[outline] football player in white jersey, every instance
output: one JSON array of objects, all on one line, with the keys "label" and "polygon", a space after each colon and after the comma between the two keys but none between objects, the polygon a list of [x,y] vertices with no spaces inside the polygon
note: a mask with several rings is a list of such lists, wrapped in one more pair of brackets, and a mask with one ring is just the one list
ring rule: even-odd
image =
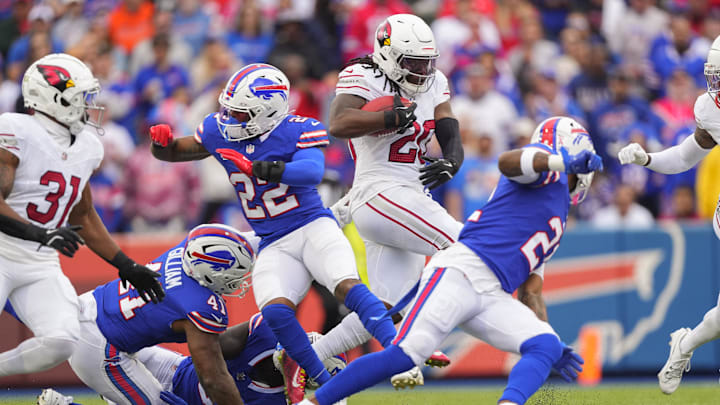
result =
[{"label": "football player in white jersey", "polygon": [[[372,292],[388,304],[394,305],[419,279],[426,258],[456,242],[462,225],[426,193],[425,187],[432,189],[450,180],[462,164],[463,152],[458,123],[451,109],[448,82],[444,74],[434,68],[438,53],[433,33],[427,24],[416,15],[398,14],[389,17],[377,27],[373,55],[353,60],[341,71],[330,113],[329,126],[331,135],[347,140],[356,165],[352,190],[333,210],[341,224],[354,221],[366,247],[368,276]],[[389,111],[375,112],[360,110],[366,103],[381,96],[395,96],[395,107]],[[442,151],[443,159],[426,158],[426,146],[434,132]],[[396,388],[421,383],[419,371],[392,380]],[[379,136],[367,135],[386,128],[392,134]],[[401,96],[414,102],[409,106],[400,103]]]},{"label": "football player in white jersey", "polygon": [[99,128],[99,124],[88,120],[88,109],[98,109],[92,99],[101,90],[98,81],[87,67],[77,58],[64,54],[50,54],[33,63],[24,74],[22,89],[25,106],[35,111],[33,115],[10,113],[0,114],[0,234],[0,306],[9,299],[18,315],[35,335],[15,348],[0,354],[0,376],[35,372],[55,366],[68,358],[75,348],[80,328],[78,318],[79,306],[75,290],[61,270],[57,251],[71,258],[81,243],[85,244],[98,255],[119,269],[120,278],[133,284],[145,299],[157,302],[164,294],[155,273],[127,257],[111,238],[93,206],[88,180],[103,158],[103,148],[96,135],[84,130],[86,123]]},{"label": "football player in white jersey", "polygon": [[[619,151],[619,159],[622,164],[634,163],[664,174],[673,174],[687,171],[701,161],[720,141],[720,35],[712,43],[704,68],[708,91],[697,98],[694,108],[696,127],[694,135],[688,137],[678,145],[656,153],[647,153],[639,144],[633,143],[626,146]],[[660,389],[666,394],[671,394],[678,388],[684,371],[689,370],[689,363],[694,350],[704,344],[720,337],[720,296],[717,305],[706,313],[702,321],[693,329],[681,328],[671,333],[669,358],[658,375]],[[716,234],[720,239],[720,200],[713,219],[713,226]]]}]

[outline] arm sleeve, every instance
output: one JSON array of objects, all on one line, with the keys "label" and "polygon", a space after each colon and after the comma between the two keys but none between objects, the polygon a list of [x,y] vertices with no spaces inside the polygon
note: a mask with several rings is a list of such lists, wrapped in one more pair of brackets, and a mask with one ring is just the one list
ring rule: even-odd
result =
[{"label": "arm sleeve", "polygon": [[436,83],[434,83],[433,102],[435,107],[445,102],[450,100],[450,92],[448,80],[447,78],[441,71],[437,70],[435,76]]},{"label": "arm sleeve", "polygon": [[442,118],[436,122],[436,137],[441,148],[442,152],[444,158],[454,161],[457,165],[458,169],[462,165],[464,158],[464,154],[463,147],[460,135],[458,119],[452,118]]},{"label": "arm sleeve", "polygon": [[324,169],[324,155],[320,148],[315,148],[299,149],[293,156],[293,160],[285,164],[285,169],[281,178],[281,182],[288,185],[305,186],[318,185],[322,180]]},{"label": "arm sleeve", "polygon": [[657,153],[650,153],[650,163],[646,166],[651,170],[665,174],[674,174],[684,172],[695,166],[698,163],[709,153],[711,149],[703,149],[697,142],[694,135],[690,135],[684,141],[679,144]]},{"label": "arm sleeve", "polygon": [[4,149],[16,156],[21,161],[23,160],[25,149],[25,144],[22,131],[16,131],[16,127],[8,115],[0,116],[0,148]]}]

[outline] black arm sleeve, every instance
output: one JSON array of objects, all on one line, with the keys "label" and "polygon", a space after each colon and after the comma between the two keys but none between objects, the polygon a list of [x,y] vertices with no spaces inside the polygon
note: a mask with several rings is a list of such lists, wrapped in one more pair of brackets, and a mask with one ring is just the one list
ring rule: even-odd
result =
[{"label": "black arm sleeve", "polygon": [[464,159],[464,153],[460,135],[458,119],[452,118],[443,118],[435,122],[435,133],[443,154],[443,158],[451,160],[457,164],[457,168],[460,167]]},{"label": "black arm sleeve", "polygon": [[41,242],[43,231],[41,228],[29,223],[24,223],[13,218],[4,215],[0,215],[0,231],[8,235],[22,239]]}]

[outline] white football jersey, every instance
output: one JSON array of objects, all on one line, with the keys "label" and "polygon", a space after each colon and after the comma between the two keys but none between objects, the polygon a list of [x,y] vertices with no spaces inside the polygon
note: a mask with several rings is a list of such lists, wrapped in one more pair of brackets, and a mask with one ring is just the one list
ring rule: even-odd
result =
[{"label": "white football jersey", "polygon": [[[77,135],[73,145],[61,146],[42,124],[39,118],[27,114],[5,113],[0,116],[0,147],[14,154],[19,160],[12,190],[6,201],[13,210],[28,221],[43,228],[57,228],[65,224],[72,209],[81,199],[83,190],[94,170],[98,168],[103,158],[103,147],[96,135],[86,130]],[[8,236],[0,231],[0,255],[17,262],[31,262],[41,260],[57,260],[57,251],[48,247],[42,247],[38,250],[39,243]],[[44,119],[51,131],[55,125],[58,131],[63,130],[60,125]]]},{"label": "white football jersey", "polygon": [[697,98],[694,107],[694,114],[697,126],[705,130],[710,134],[717,144],[720,144],[720,109],[710,95],[706,92]]},{"label": "white football jersey", "polygon": [[[398,185],[406,185],[422,188],[418,171],[425,163],[421,156],[425,155],[427,144],[434,133],[435,124],[434,117],[435,107],[451,98],[447,79],[442,72],[436,71],[434,83],[427,92],[417,94],[410,100],[417,103],[415,114],[417,118],[414,126],[401,133],[384,136],[363,136],[349,140],[349,147],[355,163],[355,173],[353,185],[354,191],[366,190],[360,198],[365,200],[390,187]],[[394,96],[390,81],[381,71],[362,64],[355,64],[345,68],[339,75],[336,94],[350,94],[361,97],[368,101],[384,96]],[[365,202],[354,200],[358,203]]]}]

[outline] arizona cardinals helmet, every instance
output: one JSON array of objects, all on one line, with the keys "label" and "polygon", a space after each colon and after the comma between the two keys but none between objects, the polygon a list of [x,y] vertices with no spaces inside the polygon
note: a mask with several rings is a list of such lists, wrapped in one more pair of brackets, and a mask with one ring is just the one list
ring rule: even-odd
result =
[{"label": "arizona cardinals helmet", "polygon": [[[36,61],[26,70],[22,82],[22,92],[25,106],[44,113],[55,119],[61,123],[68,126],[72,134],[79,134],[86,124],[99,128],[102,121],[102,113],[104,108],[96,105],[95,99],[100,91],[99,81],[95,78],[89,68],[80,60],[70,55],[58,53],[47,55]],[[100,114],[97,122],[90,120],[87,113],[88,108],[98,110]]]},{"label": "arizona cardinals helmet", "polygon": [[419,17],[409,14],[397,14],[389,17],[377,27],[372,58],[383,72],[402,89],[411,95],[428,91],[432,85],[435,77],[435,65],[438,54],[433,33],[429,26]]},{"label": "arizona cardinals helmet", "polygon": [[228,141],[238,141],[255,137],[266,133],[274,129],[287,116],[289,107],[288,101],[290,85],[289,81],[283,72],[271,65],[258,63],[245,66],[232,76],[219,96],[218,100],[222,108],[216,119],[220,131]]},{"label": "arizona cardinals helmet", "polygon": [[[709,51],[706,62],[704,65],[704,73],[707,84],[707,91],[713,99],[718,104],[717,96],[720,89],[720,35],[713,42]],[[720,105],[718,105],[719,109]]]},{"label": "arizona cardinals helmet", "polygon": [[247,292],[251,285],[251,272],[254,265],[255,255],[253,248],[246,238],[237,229],[221,224],[203,224],[192,229],[188,235],[183,256],[183,269],[187,275],[193,278],[201,285],[210,289],[216,293],[222,295],[242,297]]},{"label": "arizona cardinals helmet", "polygon": [[[595,154],[594,146],[587,130],[580,124],[572,118],[567,117],[556,116],[547,119],[539,124],[534,131],[530,141],[532,143],[541,143],[551,148],[556,154],[561,147],[565,147],[570,155],[576,155],[583,150],[587,150]],[[576,185],[570,192],[571,201],[575,204],[582,202],[586,197],[594,176],[594,172],[584,174],[577,174],[578,178]]]}]

